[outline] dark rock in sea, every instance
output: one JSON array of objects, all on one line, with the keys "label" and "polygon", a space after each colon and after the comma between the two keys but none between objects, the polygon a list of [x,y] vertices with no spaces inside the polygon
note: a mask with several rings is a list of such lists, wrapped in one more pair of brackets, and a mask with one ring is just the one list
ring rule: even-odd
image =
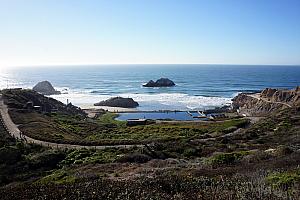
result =
[{"label": "dark rock in sea", "polygon": [[50,95],[61,94],[61,92],[60,91],[56,91],[52,85],[49,81],[44,81],[40,82],[33,87],[33,90],[44,95]]},{"label": "dark rock in sea", "polygon": [[104,106],[115,107],[130,108],[134,108],[138,106],[139,106],[139,104],[131,98],[115,97],[113,97],[109,99],[104,101],[99,102],[94,104],[96,106]]},{"label": "dark rock in sea", "polygon": [[153,80],[151,80],[147,83],[142,86],[146,87],[168,87],[175,86],[175,83],[171,80],[167,78],[162,78],[158,79],[155,83]]}]

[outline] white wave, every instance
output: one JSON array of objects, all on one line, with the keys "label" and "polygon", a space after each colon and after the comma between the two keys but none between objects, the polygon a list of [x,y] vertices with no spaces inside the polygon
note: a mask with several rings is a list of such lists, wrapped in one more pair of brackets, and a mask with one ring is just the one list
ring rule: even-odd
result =
[{"label": "white wave", "polygon": [[90,94],[86,92],[82,93],[83,92],[68,90],[68,94],[54,95],[50,96],[56,99],[65,103],[67,102],[67,99],[75,105],[79,106],[83,106],[87,107],[87,104],[91,106],[95,103],[109,98],[114,96],[118,96],[132,98],[140,104],[139,109],[142,110],[160,110],[164,109],[173,110],[194,110],[199,109],[212,108],[230,104],[231,102],[231,98],[214,97],[194,96],[181,93],[170,93],[148,94],[138,94],[126,93],[115,95],[110,95]]},{"label": "white wave", "polygon": [[232,94],[231,97],[233,98],[237,96],[243,92],[236,92]]},{"label": "white wave", "polygon": [[[56,99],[64,103],[67,103],[67,100],[73,104],[78,106],[91,107],[95,103],[116,96],[127,97],[132,98],[140,104],[138,109],[141,110],[193,110],[211,108],[217,107],[229,104],[231,103],[231,98],[213,97],[195,96],[182,93],[167,93],[145,94],[123,93],[110,95],[106,95],[95,93],[90,93],[94,90],[80,89],[73,89],[66,87],[55,87],[55,89],[63,93],[60,95],[52,95],[51,97]],[[5,88],[9,85],[9,88],[17,87],[28,88],[32,88],[32,85],[27,85],[21,82],[14,81],[8,78],[2,76],[0,79],[0,88]],[[236,96],[237,94],[233,95]]]}]

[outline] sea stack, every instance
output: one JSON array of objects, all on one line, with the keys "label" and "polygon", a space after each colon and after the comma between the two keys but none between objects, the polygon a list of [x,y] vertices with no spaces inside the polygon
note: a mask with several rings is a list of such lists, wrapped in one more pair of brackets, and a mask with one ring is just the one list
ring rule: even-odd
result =
[{"label": "sea stack", "polygon": [[33,90],[41,94],[46,95],[52,95],[61,94],[61,92],[60,91],[56,91],[52,85],[49,81],[44,81],[37,83],[33,88]]},{"label": "sea stack", "polygon": [[98,103],[95,103],[94,106],[105,106],[114,107],[131,108],[135,108],[140,105],[139,104],[131,98],[115,97],[113,97],[107,100],[103,101],[102,101]]},{"label": "sea stack", "polygon": [[167,78],[162,78],[158,79],[155,83],[153,80],[151,80],[147,83],[142,86],[146,87],[168,87],[175,86],[175,83],[171,80]]}]

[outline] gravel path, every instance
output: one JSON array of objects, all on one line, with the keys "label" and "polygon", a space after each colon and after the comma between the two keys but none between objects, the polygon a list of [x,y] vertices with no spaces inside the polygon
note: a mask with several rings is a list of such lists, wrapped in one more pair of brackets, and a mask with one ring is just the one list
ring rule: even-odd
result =
[{"label": "gravel path", "polygon": [[22,140],[28,143],[33,143],[48,147],[63,149],[79,149],[83,148],[92,149],[96,149],[117,148],[130,148],[134,146],[141,147],[145,146],[143,145],[114,145],[96,146],[76,145],[55,143],[44,141],[34,139],[22,134],[22,133],[17,126],[12,120],[8,112],[8,108],[6,104],[5,106],[1,93],[0,95],[0,110],[1,118],[0,123],[3,123],[4,127],[5,127],[12,137]]},{"label": "gravel path", "polygon": [[246,95],[253,98],[254,98],[258,100],[260,100],[264,101],[268,103],[281,104],[289,107],[293,107],[289,104],[284,102],[277,102],[268,100],[264,98],[260,97],[260,93],[256,94],[252,94]]}]

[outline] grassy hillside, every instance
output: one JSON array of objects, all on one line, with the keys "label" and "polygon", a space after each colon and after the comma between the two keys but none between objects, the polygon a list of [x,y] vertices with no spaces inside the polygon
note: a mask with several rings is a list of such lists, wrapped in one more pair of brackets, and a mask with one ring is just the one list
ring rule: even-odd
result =
[{"label": "grassy hillside", "polygon": [[44,113],[32,111],[25,109],[18,109],[14,107],[10,107],[10,114],[14,123],[18,124],[21,131],[26,135],[33,138],[46,141],[61,143],[66,143],[88,145],[126,144],[144,144],[159,141],[167,141],[200,139],[210,137],[210,134],[221,134],[230,132],[236,130],[237,128],[244,127],[248,124],[248,120],[244,119],[233,119],[222,122],[176,123],[168,123],[152,124],[143,126],[127,127],[125,122],[114,120],[117,114],[106,113],[98,117],[98,119],[89,119],[77,114],[60,112],[60,111],[53,113]]},{"label": "grassy hillside", "polygon": [[133,141],[138,142],[148,142],[144,147],[133,147],[129,149],[120,149],[90,150],[84,149],[60,151],[22,143],[15,141],[0,127],[0,176],[1,184],[0,191],[2,199],[254,199],[299,199],[300,193],[300,171],[299,167],[300,153],[299,139],[300,133],[300,108],[295,107],[275,112],[254,124],[249,125],[247,119],[232,119],[222,122],[198,123],[166,123],[132,127],[127,127],[123,122],[115,121],[114,114],[107,113],[94,120],[88,119],[77,114],[59,112],[50,114],[33,112],[26,112],[22,109],[11,109],[11,114],[15,122],[22,124],[21,128],[30,136],[48,140],[67,142],[71,141],[86,144],[103,144]]}]

